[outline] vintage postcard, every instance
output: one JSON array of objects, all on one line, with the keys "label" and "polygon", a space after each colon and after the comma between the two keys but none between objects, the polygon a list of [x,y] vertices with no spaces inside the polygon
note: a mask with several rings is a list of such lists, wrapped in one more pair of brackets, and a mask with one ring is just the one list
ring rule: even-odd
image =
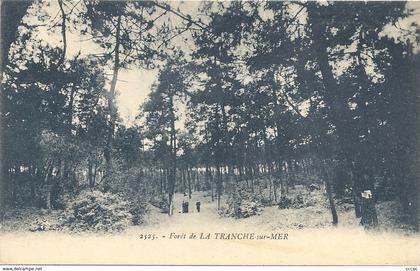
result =
[{"label": "vintage postcard", "polygon": [[0,198],[0,265],[32,264],[167,265],[395,265],[414,266],[420,264],[419,203],[420,157],[420,2],[320,1],[208,1],[2,0],[1,5]]}]

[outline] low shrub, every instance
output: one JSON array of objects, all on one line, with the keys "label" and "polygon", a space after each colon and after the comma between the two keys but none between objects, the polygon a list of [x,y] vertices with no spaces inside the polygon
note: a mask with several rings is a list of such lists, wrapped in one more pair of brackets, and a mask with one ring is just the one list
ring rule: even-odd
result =
[{"label": "low shrub", "polygon": [[292,199],[286,196],[281,196],[280,201],[279,199],[278,207],[281,209],[285,209],[290,208],[290,207],[292,203]]},{"label": "low shrub", "polygon": [[29,230],[34,232],[37,231],[46,231],[51,230],[52,226],[47,220],[43,219],[38,219],[38,217],[35,221],[30,224]]},{"label": "low shrub", "polygon": [[138,197],[134,197],[131,201],[130,199],[129,208],[129,212],[132,216],[132,222],[134,225],[138,225],[144,222],[144,219],[145,215],[149,210],[147,202],[142,198]]},{"label": "low shrub", "polygon": [[308,190],[312,192],[316,190],[321,190],[321,188],[319,184],[316,184],[312,183],[307,186]]},{"label": "low shrub", "polygon": [[235,217],[240,218],[245,218],[259,214],[261,212],[260,205],[258,202],[253,201],[249,199],[246,199],[242,200],[236,211]]},{"label": "low shrub", "polygon": [[249,192],[244,189],[235,188],[229,197],[228,202],[228,207],[224,210],[222,214],[228,216],[232,216],[236,218],[245,218],[256,215],[260,214],[262,205],[257,195],[253,193]]},{"label": "low shrub", "polygon": [[117,194],[101,192],[99,191],[83,191],[71,202],[65,211],[66,218],[63,222],[63,227],[66,227],[74,231],[87,231],[110,232],[122,231],[131,223],[133,216],[129,211],[130,207],[129,203],[124,198]]},{"label": "low shrub", "polygon": [[261,198],[261,203],[263,207],[265,207],[272,206],[273,204],[273,200],[272,200],[268,198]]},{"label": "low shrub", "polygon": [[151,205],[156,207],[160,209],[162,213],[168,213],[169,211],[169,207],[168,200],[164,198],[160,197],[158,198],[154,198],[150,200]]},{"label": "low shrub", "polygon": [[296,193],[298,194],[281,196],[281,197],[278,203],[278,207],[281,209],[287,209],[291,208],[292,209],[298,209],[313,206],[317,204],[317,200],[319,200],[315,197],[314,197],[313,193]]}]

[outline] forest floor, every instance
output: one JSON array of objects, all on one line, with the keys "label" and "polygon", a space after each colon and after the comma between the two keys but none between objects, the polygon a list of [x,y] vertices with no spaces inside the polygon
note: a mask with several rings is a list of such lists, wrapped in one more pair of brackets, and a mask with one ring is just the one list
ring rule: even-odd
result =
[{"label": "forest floor", "polygon": [[[159,209],[152,207],[145,222],[138,226],[133,226],[123,233],[110,235],[87,233],[74,234],[50,231],[44,232],[30,232],[21,225],[19,232],[7,230],[13,226],[6,223],[0,234],[0,262],[40,263],[129,264],[304,264],[420,264],[420,235],[403,229],[388,230],[393,223],[390,205],[396,202],[386,202],[378,204],[379,230],[374,232],[368,232],[358,225],[358,221],[354,216],[354,210],[345,206],[337,206],[340,221],[337,227],[330,226],[331,216],[327,206],[320,205],[299,209],[285,209],[281,210],[276,207],[264,207],[261,214],[243,219],[237,219],[229,217],[221,217],[216,210],[216,203],[206,193],[195,192],[189,201],[190,213],[181,213],[181,202],[189,198],[176,194],[174,215],[170,217],[166,214],[161,213]],[[283,234],[281,240],[271,238],[242,240],[220,239],[220,233],[241,233],[252,233],[256,236],[269,236],[273,233]],[[201,212],[196,212],[195,201],[201,201]],[[43,214],[52,220],[56,214]],[[19,221],[32,219],[24,215]],[[150,236],[155,240],[144,240]],[[207,237],[211,239],[199,239]]]}]

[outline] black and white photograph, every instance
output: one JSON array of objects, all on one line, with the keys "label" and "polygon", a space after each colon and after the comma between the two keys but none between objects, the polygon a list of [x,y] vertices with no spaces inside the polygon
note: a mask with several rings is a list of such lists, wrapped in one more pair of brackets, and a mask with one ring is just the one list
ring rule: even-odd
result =
[{"label": "black and white photograph", "polygon": [[[275,1],[1,0],[0,91],[0,265],[277,265],[395,265],[407,267],[420,265],[420,2],[414,1]],[[400,269],[414,271],[416,267]]]}]

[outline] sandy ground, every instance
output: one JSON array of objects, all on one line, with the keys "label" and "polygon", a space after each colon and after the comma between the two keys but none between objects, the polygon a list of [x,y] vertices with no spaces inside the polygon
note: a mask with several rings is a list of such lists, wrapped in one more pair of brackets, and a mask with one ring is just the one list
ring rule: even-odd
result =
[{"label": "sandy ground", "polygon": [[[337,228],[327,227],[316,229],[293,227],[286,227],[290,213],[280,211],[274,207],[265,209],[261,215],[246,219],[220,218],[215,209],[215,203],[201,193],[195,193],[190,201],[190,213],[186,214],[179,213],[183,197],[177,194],[175,214],[171,217],[153,210],[148,220],[141,226],[132,227],[124,233],[116,235],[82,234],[75,235],[61,232],[0,232],[0,263],[43,264],[196,264],[229,264],[242,265],[255,264],[320,265],[333,264],[348,265],[352,264],[367,265],[389,264],[420,265],[420,235],[410,235],[392,232],[367,232],[357,226],[357,221],[342,223]],[[241,233],[254,234],[254,239],[239,240],[220,239],[220,233]],[[317,223],[330,218],[314,210],[312,219]],[[283,239],[257,239],[279,233]],[[195,203],[199,199],[202,204],[201,213],[195,211]],[[200,239],[201,233],[203,238],[210,235],[210,239]],[[189,239],[192,234],[197,236],[193,239]],[[299,212],[294,212],[294,216],[299,216]],[[146,236],[155,240],[145,240]]]}]

